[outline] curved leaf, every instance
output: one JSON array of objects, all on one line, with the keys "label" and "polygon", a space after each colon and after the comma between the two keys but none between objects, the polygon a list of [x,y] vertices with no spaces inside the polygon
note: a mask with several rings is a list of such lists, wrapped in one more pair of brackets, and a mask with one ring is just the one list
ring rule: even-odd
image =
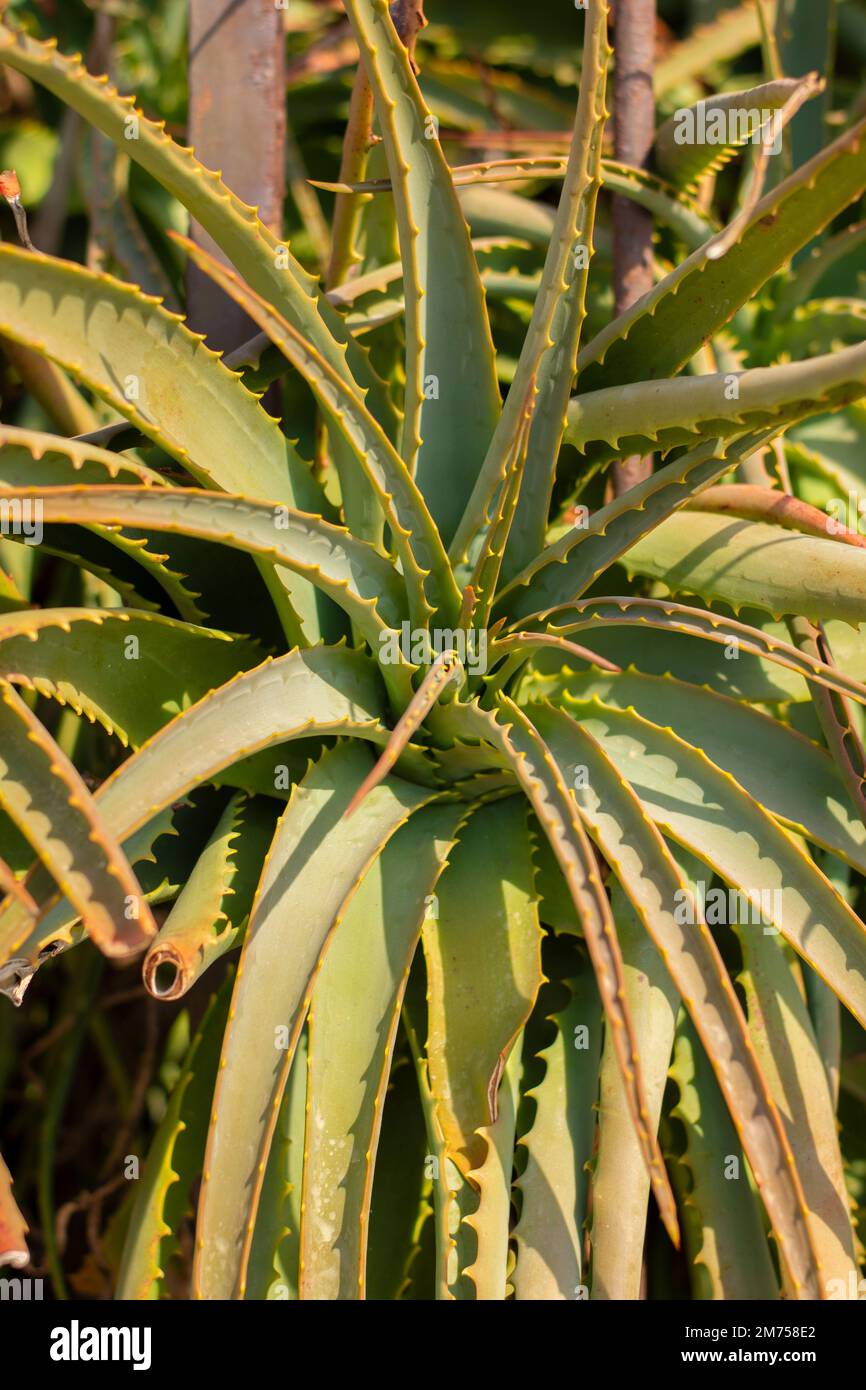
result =
[{"label": "curved leaf", "polygon": [[[650,1184],[629,1114],[610,1034],[605,1037],[599,1080],[597,1151],[593,1159],[592,1206],[590,1233],[592,1301],[640,1299]],[[610,898],[623,958],[626,997],[639,1035],[651,1126],[658,1129],[672,1048],[679,998],[659,953],[621,889],[615,886]]]},{"label": "curved leaf", "polygon": [[[328,751],[297,787],[280,821],[258,890],[242,954],[221,1061],[199,1208],[197,1255],[194,1276],[197,1298],[242,1297],[264,1168],[286,1080],[316,978],[332,934],[369,864],[409,815],[431,797],[431,793],[390,776],[375,789],[352,820],[344,820],[345,809],[369,766],[369,757],[353,742]],[[286,949],[286,922],[289,926],[290,950]]]},{"label": "curved leaf", "polygon": [[[708,927],[682,874],[649,816],[703,859],[714,855],[718,868],[747,893],[760,894],[766,879],[748,875],[734,855],[741,842],[753,847],[752,874],[759,863],[765,875],[774,835],[778,837],[775,862],[781,865],[791,910],[797,905],[794,872],[802,858],[801,876],[808,877],[808,860],[766,814],[707,760],[672,735],[630,714],[625,726],[615,723],[619,716],[594,716],[576,725],[568,716],[549,708],[538,719],[555,755],[571,776],[583,815],[657,949],[690,1014],[708,1052],[733,1119],[759,1183],[767,1210],[779,1238],[798,1297],[820,1297],[819,1259],[812,1245],[803,1190],[795,1175],[787,1138],[754,1052],[736,996]],[[619,752],[627,739],[630,752],[646,736],[649,765],[658,766],[660,780],[665,777],[658,748],[688,749],[690,774],[695,766],[708,768],[714,785],[730,786],[729,801],[744,801],[742,812],[719,831],[710,809],[696,806],[690,818],[704,829],[688,836],[679,834],[684,818],[666,817],[662,796],[648,794],[646,770]],[[753,811],[753,823],[764,817],[768,828],[758,841],[755,823],[744,829],[746,811]],[[724,835],[736,849],[729,858],[720,846]],[[689,782],[693,803],[696,784]]]},{"label": "curved leaf", "polygon": [[648,366],[655,380],[675,374],[779,269],[866,188],[866,118],[855,125],[760,201],[735,246],[717,260],[708,255],[713,239],[697,251],[587,345],[577,360],[582,390],[588,391],[646,378]]},{"label": "curved leaf", "polygon": [[156,927],[131,868],[108,826],[113,822],[101,814],[78,772],[11,686],[4,684],[0,693],[0,729],[3,747],[0,757],[0,802],[78,911],[91,938],[104,954],[125,957],[141,949],[156,932]]},{"label": "curved leaf", "polygon": [[594,513],[585,524],[576,525],[538,553],[498,596],[497,612],[515,619],[544,607],[567,603],[580,597],[604,571],[665,518],[687,503],[702,488],[749,455],[767,436],[751,435],[726,443],[720,440],[708,441],[660,469]]},{"label": "curved leaf", "polygon": [[148,1153],[131,1211],[115,1293],[118,1300],[151,1300],[160,1298],[170,1254],[177,1235],[176,1225],[169,1220],[169,1193],[185,1207],[193,1181],[201,1170],[209,1114],[230,993],[225,987],[209,1003],[188,1050]]},{"label": "curved leaf", "polygon": [[32,495],[22,491],[6,494],[10,502],[39,508],[44,523],[60,522],[107,525],[126,524],[138,528],[199,537],[244,550],[260,558],[285,567],[308,580],[344,608],[376,652],[383,633],[390,627],[399,628],[405,615],[402,583],[392,565],[366,542],[354,539],[351,533],[320,518],[283,505],[188,489],[121,488],[105,486],[97,488],[54,488]]},{"label": "curved leaf", "polygon": [[476,809],[463,827],[437,889],[437,912],[424,921],[422,935],[428,982],[427,1064],[431,1089],[448,1154],[465,1175],[484,1162],[488,1146],[477,1132],[495,1123],[498,1113],[498,1087],[511,1050],[530,1014],[541,982],[541,933],[535,897],[531,847],[527,831],[525,802],[513,797]]},{"label": "curved leaf", "polygon": [[358,42],[373,93],[394,193],[394,205],[404,270],[406,337],[406,385],[402,451],[447,545],[458,523],[501,410],[493,346],[482,288],[466,225],[438,139],[438,133],[414,77],[407,52],[390,18],[387,0],[346,0],[346,11]]},{"label": "curved leaf", "polygon": [[821,1262],[825,1294],[832,1280],[841,1280],[845,1286],[859,1277],[835,1114],[824,1067],[815,1039],[805,1002],[788,960],[784,945],[746,921],[741,923],[737,913],[731,923],[739,938],[743,954],[744,973],[741,978],[752,1038],[762,1069],[783,1119],[806,1201],[814,1248]]},{"label": "curved leaf", "polygon": [[[675,1165],[689,1175],[689,1184],[681,1200],[693,1293],[696,1298],[774,1301],[780,1296],[758,1204],[744,1168],[739,1138],[729,1116],[704,1049],[687,1015],[681,1017],[670,1074],[679,1089],[679,1099],[670,1114],[684,1125],[686,1148]],[[742,1249],[751,1251],[748,1260],[742,1259]]]},{"label": "curved leaf", "polygon": [[274,829],[275,813],[253,802],[242,792],[233,794],[173,906],[149,948],[143,963],[143,980],[150,993],[161,1000],[181,998],[210,966],[232,947],[249,916],[252,900]]},{"label": "curved leaf", "polygon": [[[199,481],[226,490],[245,491],[315,512],[326,510],[321,491],[310,470],[257,401],[212,351],[176,317],[134,288],[66,262],[37,257],[6,245],[0,247],[0,330],[19,341],[29,342],[58,361],[183,464]],[[321,635],[319,609],[314,590],[304,581],[287,574],[284,581],[294,611],[313,642]]]},{"label": "curved leaf", "polygon": [[256,210],[246,205],[227,188],[219,175],[197,162],[192,150],[175,143],[165,130],[165,122],[150,122],[129,97],[121,97],[105,77],[93,77],[79,57],[67,57],[57,52],[56,41],[39,42],[22,31],[0,26],[0,59],[49,90],[109,138],[175,196],[209,234],[258,293],[268,298],[310,339],[345,378],[373,392],[379,421],[393,427],[393,409],[389,409],[386,392],[370,367],[366,354],[346,333],[339,316],[328,304],[314,280],[258,217]]},{"label": "curved leaf", "polygon": [[672,516],[638,541],[621,560],[627,571],[661,579],[672,592],[695,594],[706,600],[724,602],[736,611],[744,607],[757,608],[778,617],[788,614],[804,616],[815,622],[833,618],[855,624],[866,620],[866,554],[859,548],[758,522],[746,522],[692,509]]},{"label": "curved leaf", "polygon": [[523,343],[514,379],[453,541],[450,553],[458,562],[490,519],[490,506],[503,479],[507,461],[519,432],[527,397],[538,392],[542,405],[533,419],[522,504],[518,502],[518,534],[528,527],[515,563],[518,569],[527,549],[543,534],[565,411],[574,375],[580,334],[585,315],[585,301],[597,198],[601,180],[600,165],[604,120],[607,71],[611,52],[607,39],[608,0],[594,0],[586,14],[581,84],[567,168],[530,325]]},{"label": "curved leaf", "polygon": [[602,1028],[601,1008],[593,972],[588,968],[569,984],[569,1002],[551,1018],[556,1035],[540,1054],[546,1068],[542,1080],[525,1095],[536,1103],[532,1128],[518,1143],[527,1150],[527,1164],[518,1181],[521,1197],[520,1215],[514,1234],[517,1245],[517,1263],[512,1279],[516,1301],[563,1300],[578,1298],[583,1277],[583,1233],[588,1191],[587,1166],[591,1157],[595,1128],[594,1106],[597,1090]]},{"label": "curved leaf", "polygon": [[0,677],[56,701],[100,724],[124,745],[139,746],[166,722],[233,675],[260,662],[261,652],[255,643],[232,638],[216,629],[199,627],[155,614],[123,609],[54,608],[0,615]]},{"label": "curved leaf", "polygon": [[695,684],[631,671],[615,675],[601,672],[584,675],[566,671],[558,677],[527,679],[521,687],[521,700],[549,699],[579,720],[582,711],[595,697],[608,707],[623,710],[632,709],[655,724],[671,728],[684,741],[702,749],[715,764],[729,772],[748,793],[791,828],[866,873],[866,829],[847,801],[845,790],[829,756],[821,746],[758,710]]},{"label": "curved leaf", "polygon": [[334,936],[313,989],[310,1007],[308,1078],[308,1127],[305,1153],[301,1229],[301,1299],[363,1299],[366,1291],[366,1252],[374,1170],[382,1112],[402,999],[427,906],[454,842],[464,807],[433,806],[419,810],[391,839],[363,877]]},{"label": "curved leaf", "polygon": [[459,608],[459,594],[439,533],[422,496],[398,454],[364,402],[288,323],[220,264],[190,242],[183,242],[191,258],[246,310],[305,377],[324,410],[351,449],[383,507],[399,551],[413,615],[421,623],[430,613],[425,607],[425,581],[430,583],[432,603],[447,615]]},{"label": "curved leaf", "polygon": [[612,711],[594,701],[592,710],[581,718],[581,727],[599,743],[604,754],[633,787],[651,820],[664,832],[709,865],[747,899],[749,912],[783,935],[828,984],[858,1020],[866,1017],[866,929],[795,839],[784,830],[730,776],[668,729],[661,729],[633,712]]},{"label": "curved leaf", "polygon": [[574,902],[590,953],[605,1011],[617,1048],[617,1056],[634,1124],[661,1213],[672,1242],[677,1244],[678,1234],[674,1202],[655,1135],[649,1131],[645,1118],[648,1113],[634,1027],[625,1002],[622,961],[610,908],[599,874],[595,856],[556,762],[530,720],[511,700],[502,699],[496,715],[484,712],[477,704],[450,707],[454,726],[494,744],[510,764],[549,839]]},{"label": "curved leaf", "polygon": [[781,428],[808,415],[843,406],[866,393],[866,342],[843,350],[777,366],[755,368],[741,372],[686,376],[665,381],[643,380],[581,394],[569,403],[566,439],[582,453],[590,443],[604,440],[618,456],[655,447],[663,451],[696,442],[696,436],[722,436],[775,426]]}]

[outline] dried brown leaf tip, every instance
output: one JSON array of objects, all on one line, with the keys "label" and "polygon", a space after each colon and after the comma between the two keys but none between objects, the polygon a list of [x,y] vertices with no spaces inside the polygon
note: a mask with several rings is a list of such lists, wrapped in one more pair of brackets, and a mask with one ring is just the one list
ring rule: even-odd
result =
[{"label": "dried brown leaf tip", "polygon": [[0,173],[0,191],[12,210],[20,240],[26,249],[33,251],[36,249],[30,239],[26,214],[21,198],[21,191],[17,173],[13,170],[5,170]]}]

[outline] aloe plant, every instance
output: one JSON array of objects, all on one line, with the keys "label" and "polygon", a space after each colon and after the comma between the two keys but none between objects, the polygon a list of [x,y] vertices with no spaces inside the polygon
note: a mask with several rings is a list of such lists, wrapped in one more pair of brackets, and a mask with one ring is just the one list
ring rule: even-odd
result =
[{"label": "aloe plant", "polygon": [[[384,0],[345,0],[382,143],[358,157],[357,98],[337,190],[342,263],[359,273],[327,291],[212,171],[80,62],[14,28],[0,25],[0,61],[57,96],[166,190],[213,237],[225,261],[176,235],[179,249],[247,313],[261,335],[226,362],[154,295],[109,274],[7,244],[0,247],[0,334],[46,361],[46,400],[86,427],[0,429],[2,491],[0,969],[4,992],[25,1009],[63,957],[75,999],[93,998],[100,980],[74,961],[135,959],[157,1001],[213,996],[191,1037],[181,1013],[167,1052],[164,1104],[142,1170],[119,1209],[112,1275],[118,1298],[166,1297],[189,1262],[180,1235],[200,1175],[191,1294],[199,1298],[636,1299],[648,1240],[667,1269],[685,1269],[693,1298],[829,1298],[857,1283],[860,1251],[838,1132],[840,1004],[851,1028],[866,1027],[866,932],[852,905],[866,861],[861,724],[866,563],[857,526],[827,523],[828,490],[861,475],[842,434],[861,427],[866,370],[859,300],[797,299],[792,272],[812,296],[840,250],[827,228],[866,192],[866,122],[857,121],[759,198],[747,170],[739,208],[693,192],[738,152],[736,138],[713,165],[659,131],[656,174],[607,160],[608,3],[590,0],[566,38],[581,74],[567,156],[449,167],[413,62]],[[600,307],[594,243],[605,185],[650,209],[659,228],[655,287],[590,337]],[[498,306],[522,288],[487,256],[524,240],[533,206],[547,233],[516,361],[504,371]],[[468,190],[518,175],[559,180],[556,214],[508,194],[484,204],[497,229],[474,227]],[[314,461],[260,400],[278,380],[324,428]],[[25,1222],[0,1162],[0,1250],[25,1262]],[[628,456],[657,459],[652,473],[628,491],[604,498],[605,469]],[[765,100],[791,117],[813,87],[778,78]],[[381,227],[392,213],[400,261],[381,258]],[[40,1190],[43,1227],[52,1217],[50,1174]]]}]

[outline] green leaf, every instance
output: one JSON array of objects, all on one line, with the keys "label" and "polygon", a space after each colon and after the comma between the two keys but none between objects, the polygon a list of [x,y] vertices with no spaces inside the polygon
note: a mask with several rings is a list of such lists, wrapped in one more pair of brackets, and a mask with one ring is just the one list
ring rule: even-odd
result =
[{"label": "green leaf", "polygon": [[[688,1017],[681,1017],[670,1076],[679,1088],[679,1099],[670,1114],[684,1125],[686,1149],[677,1162],[689,1177],[682,1203],[693,1295],[697,1299],[773,1301],[778,1298],[777,1281],[765,1235],[759,1207],[745,1170],[739,1138],[727,1111],[705,1051]],[[728,1176],[734,1159],[739,1164],[737,1179]],[[741,1256],[744,1249],[751,1251],[747,1261]]]},{"label": "green leaf", "polygon": [[247,1273],[245,1298],[250,1301],[266,1299],[273,1301],[298,1300],[302,1182],[306,1133],[307,1064],[308,1033],[306,1027],[301,1033],[289,1073],[269,1154],[257,1214]]},{"label": "green leaf", "polygon": [[[477,1131],[476,1138],[487,1147],[484,1158],[471,1172],[463,1194],[466,1199],[462,1227],[465,1254],[462,1263],[462,1288],[468,1292],[470,1284],[476,1301],[505,1300],[508,1291],[507,1282],[511,1209],[511,1194],[517,1106],[521,1067],[521,1049],[516,1045],[505,1064],[498,1095],[497,1112],[494,1120]],[[477,1192],[474,1206],[469,1210],[470,1195]]]},{"label": "green leaf", "polygon": [[607,1019],[617,1041],[617,1056],[629,1099],[630,1111],[661,1213],[672,1242],[677,1244],[678,1235],[674,1203],[655,1135],[650,1133],[643,1117],[648,1113],[635,1031],[625,1000],[622,960],[607,896],[603,889],[594,853],[558,766],[533,724],[512,700],[501,698],[496,714],[485,712],[477,705],[452,705],[449,711],[453,728],[492,743],[509,762],[549,839],[574,902],[589,949]]},{"label": "green leaf", "polygon": [[595,1129],[595,1106],[602,1030],[601,1007],[593,973],[588,967],[569,984],[570,1001],[549,1019],[556,1033],[539,1055],[545,1066],[543,1079],[525,1095],[536,1103],[532,1128],[518,1141],[527,1153],[526,1166],[518,1182],[521,1196],[520,1217],[514,1232],[518,1254],[513,1280],[516,1301],[567,1300],[578,1298],[583,1277],[583,1233],[588,1191],[587,1166],[591,1158]]},{"label": "green leaf", "polygon": [[701,445],[657,471],[578,524],[540,551],[498,596],[497,616],[506,615],[515,619],[578,599],[600,575],[645,535],[652,532],[662,520],[687,503],[697,492],[751,453],[764,436],[750,435],[725,443],[718,439]]},{"label": "green leaf", "polygon": [[105,484],[139,484],[166,487],[166,480],[161,474],[124,454],[113,453],[94,444],[25,428],[3,425],[0,429],[0,481],[5,488],[37,488],[57,486]]},{"label": "green leaf", "polygon": [[633,712],[612,711],[596,703],[580,722],[637,793],[648,815],[662,830],[709,865],[748,900],[751,912],[780,930],[797,952],[813,966],[857,1019],[866,1018],[866,933],[861,923],[798,843],[728,775],[671,731],[654,725]]},{"label": "green leaf", "polygon": [[521,689],[521,700],[549,700],[578,719],[592,700],[619,711],[632,709],[655,724],[672,729],[683,740],[700,749],[763,806],[793,829],[866,873],[866,829],[850,805],[844,787],[828,753],[822,747],[759,710],[692,683],[637,672],[577,674],[567,670],[556,677],[527,679]]},{"label": "green leaf", "polygon": [[[455,531],[500,412],[493,345],[477,266],[466,225],[438,139],[438,130],[429,114],[411,68],[408,55],[391,21],[386,0],[346,0],[346,8],[371,85],[394,191],[394,203],[403,265],[406,307],[406,384],[402,455],[413,472],[446,544]],[[435,381],[435,396],[427,388]]]},{"label": "green leaf", "polygon": [[[789,852],[795,868],[797,846],[724,774],[681,741],[632,714],[625,716],[627,729],[640,728],[635,738],[622,734],[617,715],[584,719],[579,726],[566,715],[549,707],[538,719],[554,754],[572,780],[582,814],[661,957],[706,1046],[728,1106],[758,1180],[799,1297],[815,1296],[819,1290],[819,1261],[811,1242],[804,1195],[795,1174],[785,1131],[751,1047],[743,1015],[720,956],[690,887],[648,816],[701,857],[716,856],[719,873],[738,875],[732,880],[747,893],[760,894],[766,878],[743,876],[741,863],[720,848],[723,833],[736,848],[745,840],[766,874],[773,834],[779,837],[776,862]],[[730,800],[745,803],[733,814],[721,833],[716,830],[717,807],[708,805],[703,817],[695,796],[698,784],[689,781],[691,820],[707,827],[704,836],[680,834],[682,819],[664,818],[663,794],[649,795],[645,765],[637,766],[639,736],[647,738],[647,762],[663,780],[666,760],[656,747],[688,750],[690,775],[703,765],[719,785],[732,788]],[[759,839],[754,825],[740,832],[748,813],[765,818],[769,829]],[[804,875],[811,861],[802,855]],[[629,752],[619,756],[626,741]],[[787,876],[788,862],[779,871]]]},{"label": "green leaf", "polygon": [[[318,517],[283,505],[189,489],[120,488],[104,486],[97,488],[52,488],[31,496],[22,492],[9,495],[10,505],[37,506],[46,525],[55,522],[110,525],[125,524],[147,531],[162,531],[214,541],[248,552],[264,563],[279,565],[308,580],[345,610],[376,653],[382,636],[390,628],[399,628],[406,614],[403,587],[392,564],[365,542],[354,539],[351,533]],[[404,696],[409,692],[408,677],[401,682]]]},{"label": "green leaf", "polygon": [[749,522],[691,509],[668,518],[629,550],[621,561],[628,572],[661,580],[672,593],[694,594],[709,602],[720,601],[737,611],[745,607],[762,610],[777,618],[786,614],[806,616],[815,623],[829,618],[858,624],[866,619],[866,555],[861,549],[833,540],[810,536],[760,522]]},{"label": "green leaf", "polygon": [[[591,1300],[638,1300],[640,1296],[650,1183],[637,1143],[609,1031],[605,1038],[599,1083],[597,1151],[593,1161],[591,1234]],[[674,1035],[679,996],[658,951],[618,884],[614,886],[611,899],[623,961],[627,1002],[639,1036],[649,1110],[648,1123],[658,1130]]]},{"label": "green leaf", "polygon": [[[391,733],[380,721],[381,699],[375,666],[360,653],[340,648],[317,648],[308,652],[295,652],[239,675],[176,717],[120,767],[100,788],[98,799],[102,813],[122,836],[128,835],[154,813],[238,760],[260,749],[313,735],[347,734],[384,745]],[[417,747],[404,765],[423,780],[433,780]],[[284,756],[274,766],[274,787],[279,783]]]},{"label": "green leaf", "polygon": [[857,1263],[834,1108],[821,1055],[817,1046],[803,995],[782,942],[746,921],[739,922],[737,913],[731,923],[737,933],[743,953],[744,973],[741,978],[753,1045],[783,1120],[806,1200],[813,1242],[821,1262],[825,1293],[828,1280],[858,1280]]},{"label": "green leaf", "polygon": [[192,151],[174,142],[165,130],[165,122],[151,122],[136,108],[133,97],[121,97],[105,77],[91,77],[80,57],[69,58],[57,52],[54,40],[43,44],[23,32],[0,26],[0,59],[48,89],[99,130],[174,195],[208,233],[254,289],[280,309],[310,339],[345,378],[372,392],[379,421],[393,428],[394,417],[383,386],[370,367],[366,354],[347,334],[338,315],[319,291],[316,282],[258,217],[256,210],[247,206],[228,189],[219,175],[197,162]]},{"label": "green leaf", "polygon": [[32,610],[0,616],[0,676],[37,692],[100,724],[124,745],[140,746],[174,716],[239,672],[260,662],[261,652],[256,644],[211,629],[196,626],[154,614],[124,609],[57,608]]},{"label": "green leaf", "polygon": [[686,376],[665,381],[641,381],[581,394],[570,403],[567,440],[583,453],[592,442],[605,441],[617,456],[695,444],[701,435],[715,437],[784,425],[829,408],[840,408],[866,393],[866,342],[843,350],[778,366],[756,368],[742,372]]},{"label": "green leaf", "polygon": [[313,989],[309,1021],[308,1124],[302,1208],[300,1296],[305,1299],[350,1300],[366,1296],[366,1253],[373,1179],[383,1107],[404,990],[430,898],[455,840],[464,807],[433,806],[419,810],[392,838],[363,877],[334,936]]},{"label": "green leaf", "polygon": [[465,1175],[484,1162],[487,1146],[477,1133],[497,1120],[499,1082],[513,1046],[531,1012],[541,981],[541,932],[534,889],[531,847],[527,831],[525,803],[519,798],[511,798],[477,809],[463,827],[437,890],[438,911],[426,918],[422,935],[428,982],[428,1023],[427,1056],[430,1084],[447,1152]]},{"label": "green leaf", "polygon": [[276,816],[273,803],[251,802],[244,792],[234,792],[172,908],[150,946],[142,966],[145,986],[156,999],[182,998],[205,971],[232,947],[248,918],[256,886],[272,838]]},{"label": "green leaf", "polygon": [[[38,348],[64,366],[177,459],[203,484],[230,491],[241,491],[316,513],[328,509],[310,470],[250,392],[180,320],[134,288],[71,264],[34,256],[4,244],[0,249],[0,332]],[[286,574],[284,582],[294,610],[311,642],[321,636],[319,600],[307,582]]]},{"label": "green leaf", "polygon": [[329,941],[367,867],[406,818],[432,795],[395,777],[386,777],[349,821],[343,814],[371,764],[368,756],[352,742],[327,752],[299,784],[280,822],[259,887],[239,967],[222,1057],[200,1200],[195,1285],[198,1298],[243,1297],[246,1270],[266,1159],[286,1080],[315,981]]},{"label": "green leaf", "polygon": [[[799,81],[789,76],[747,89],[714,94],[702,99],[687,109],[679,108],[657,131],[654,146],[655,159],[661,173],[675,184],[694,187],[705,174],[723,169],[742,147],[758,141],[768,112],[779,111],[798,88]],[[725,133],[725,139],[714,139],[720,126]]]},{"label": "green leaf", "polygon": [[394,544],[399,553],[414,621],[423,624],[430,612],[426,604],[425,583],[429,583],[433,605],[449,616],[459,608],[459,594],[438,530],[417,487],[383,430],[368,410],[362,397],[345,385],[339,376],[290,325],[219,263],[189,242],[184,242],[191,258],[248,312],[305,377],[323,409],[351,450],[378,498],[391,525]]},{"label": "green leaf", "polygon": [[[208,1120],[230,994],[229,984],[211,999],[189,1048],[137,1184],[115,1292],[118,1300],[152,1300],[161,1297],[170,1256],[177,1245],[177,1222],[168,1218],[173,1215],[183,1218],[193,1182],[201,1171]],[[175,1211],[169,1212],[170,1193]]]},{"label": "green leaf", "polygon": [[735,246],[715,261],[706,254],[712,242],[694,253],[633,307],[597,335],[577,358],[582,392],[610,387],[645,378],[649,367],[655,380],[674,375],[796,253],[866,189],[866,120],[861,120],[819,155],[762,199]]},{"label": "green leaf", "polygon": [[[783,72],[797,78],[816,70],[832,84],[836,44],[836,0],[777,0],[776,35]],[[824,91],[816,102],[799,113],[792,122],[791,133],[793,164],[798,167],[818,152],[825,143],[831,100],[830,91]]]},{"label": "green leaf", "polygon": [[583,320],[597,198],[601,182],[600,160],[606,111],[605,102],[607,73],[611,52],[607,38],[607,0],[594,0],[586,16],[581,84],[567,168],[532,316],[509,393],[451,547],[451,555],[459,561],[489,520],[490,506],[503,479],[507,461],[514,447],[530,390],[541,399],[533,420],[523,489],[516,522],[521,540],[513,563],[518,568],[543,537],[568,398],[570,394]]},{"label": "green leaf", "polygon": [[752,0],[747,0],[733,8],[725,8],[712,23],[695,27],[689,35],[674,45],[666,56],[655,66],[654,87],[658,98],[693,80],[703,80],[708,67],[739,56],[760,43],[761,33],[758,13]]},{"label": "green leaf", "polygon": [[[575,618],[561,627],[550,627],[544,633],[526,632],[496,640],[491,659],[494,664],[502,653],[514,650],[516,654],[512,659],[517,667],[534,651],[550,644],[552,649],[568,650],[569,644],[563,641],[567,634],[592,629],[611,631],[620,625],[696,637],[724,647],[726,660],[733,662],[743,653],[758,656],[773,664],[853,698],[866,704],[866,686],[837,667],[826,664],[780,638],[778,626],[768,624],[766,631],[715,613],[666,600],[609,597],[581,601],[564,609]],[[497,684],[502,684],[508,667],[495,676]],[[573,649],[577,655],[585,649]],[[788,682],[781,689],[789,691]]]},{"label": "green leaf", "polygon": [[103,953],[113,956],[126,956],[140,950],[156,932],[156,927],[128,861],[116,841],[113,821],[102,816],[81,777],[12,686],[4,683],[0,692],[0,728],[3,738],[3,752],[0,756],[0,804],[22,832],[84,921],[89,935]]}]

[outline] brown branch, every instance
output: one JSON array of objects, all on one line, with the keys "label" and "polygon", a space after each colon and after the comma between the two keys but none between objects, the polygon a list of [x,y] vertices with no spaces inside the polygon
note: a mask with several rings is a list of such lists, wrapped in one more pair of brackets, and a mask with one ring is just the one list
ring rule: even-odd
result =
[{"label": "brown branch", "polygon": [[[616,160],[637,167],[646,167],[655,132],[655,110],[653,80],[656,19],[656,0],[617,0],[615,18],[614,124]],[[615,313],[622,314],[652,288],[652,214],[621,195],[615,195],[613,201]],[[615,463],[612,472],[614,493],[620,495],[651,474],[652,459],[635,456]]]}]

